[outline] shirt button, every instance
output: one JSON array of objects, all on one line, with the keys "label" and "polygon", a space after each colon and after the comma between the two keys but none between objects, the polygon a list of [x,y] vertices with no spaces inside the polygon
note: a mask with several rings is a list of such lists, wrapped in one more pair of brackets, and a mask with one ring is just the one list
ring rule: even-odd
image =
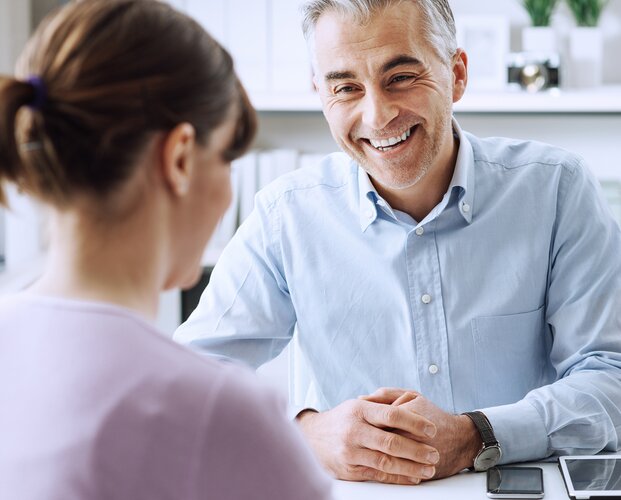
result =
[{"label": "shirt button", "polygon": [[422,295],[421,299],[424,304],[429,304],[431,301],[431,297],[429,294],[426,294]]},{"label": "shirt button", "polygon": [[463,203],[462,208],[463,212],[469,212],[471,207],[470,206],[468,203]]},{"label": "shirt button", "polygon": [[423,227],[419,227],[415,230],[415,234],[419,236],[422,236],[424,233],[424,229]]},{"label": "shirt button", "polygon": [[370,210],[366,210],[364,214],[368,219],[372,219],[373,217],[373,212]]},{"label": "shirt button", "polygon": [[434,364],[431,364],[428,368],[430,374],[435,375],[439,370],[438,366]]}]

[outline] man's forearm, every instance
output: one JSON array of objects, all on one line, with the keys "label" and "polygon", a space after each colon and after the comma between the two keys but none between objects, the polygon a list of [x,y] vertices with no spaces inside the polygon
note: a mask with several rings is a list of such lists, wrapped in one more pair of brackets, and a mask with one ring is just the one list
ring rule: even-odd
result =
[{"label": "man's forearm", "polygon": [[528,394],[526,398],[516,403],[482,410],[491,422],[497,438],[501,443],[503,454],[502,463],[536,460],[544,458],[552,454],[575,454],[596,453],[603,450],[615,451],[619,445],[619,437],[616,430],[621,426],[621,381],[603,372],[589,371],[591,372],[576,372],[567,377],[547,386],[535,390]]}]

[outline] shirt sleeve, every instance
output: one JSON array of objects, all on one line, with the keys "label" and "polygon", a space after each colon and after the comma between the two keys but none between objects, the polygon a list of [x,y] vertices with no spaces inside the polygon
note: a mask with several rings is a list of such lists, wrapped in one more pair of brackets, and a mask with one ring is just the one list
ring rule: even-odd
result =
[{"label": "shirt sleeve", "polygon": [[276,202],[269,203],[260,193],[256,198],[254,211],[242,225],[229,243],[220,257],[197,307],[185,323],[178,328],[174,335],[174,339],[200,352],[218,357],[241,360],[255,368],[277,356],[292,338],[295,324],[295,314],[282,268],[281,243],[279,239],[280,227],[280,217]]},{"label": "shirt sleeve", "polygon": [[533,460],[559,454],[589,454],[603,451],[616,451],[620,444],[621,418],[621,240],[620,231],[603,197],[597,181],[580,163],[574,169],[566,167],[559,183],[556,223],[550,250],[546,319],[553,337],[550,357],[557,374],[556,382],[529,392],[524,399],[516,403],[482,410],[491,422],[503,451],[503,463]]},{"label": "shirt sleeve", "polygon": [[222,386],[210,412],[201,459],[202,489],[203,495],[197,498],[217,498],[221,500],[235,500],[245,498],[260,500],[287,499],[312,500],[326,500],[331,498],[332,480],[322,469],[306,444],[298,428],[285,417],[285,403],[272,391],[238,369],[229,372],[227,382]]}]

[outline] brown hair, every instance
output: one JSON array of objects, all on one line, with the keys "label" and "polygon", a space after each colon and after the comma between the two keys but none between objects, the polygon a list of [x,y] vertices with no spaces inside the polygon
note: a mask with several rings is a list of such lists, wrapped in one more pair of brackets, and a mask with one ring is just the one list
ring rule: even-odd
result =
[{"label": "brown hair", "polygon": [[[170,130],[180,123],[189,122],[195,127],[199,144],[207,144],[211,131],[223,123],[231,111],[237,108],[238,116],[234,141],[227,149],[228,160],[238,158],[248,147],[256,131],[256,115],[235,73],[230,55],[195,21],[162,2],[151,0],[84,0],[70,3],[51,14],[42,22],[28,43],[18,62],[17,73],[22,80],[0,76],[0,185],[6,180],[16,183],[24,190],[54,204],[65,204],[76,194],[83,192],[104,197],[131,175],[135,158],[155,131]],[[0,202],[5,203],[4,193],[0,186]],[[24,80],[33,74],[37,79]]]}]

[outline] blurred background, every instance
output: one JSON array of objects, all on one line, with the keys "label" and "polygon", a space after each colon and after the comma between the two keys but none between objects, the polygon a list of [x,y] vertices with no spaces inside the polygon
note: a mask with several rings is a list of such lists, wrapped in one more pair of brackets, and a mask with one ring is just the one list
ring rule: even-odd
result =
[{"label": "blurred background", "polygon": [[[549,142],[582,155],[600,180],[614,215],[621,220],[621,0],[593,0],[594,14],[587,18],[578,18],[572,9],[576,1],[452,0],[460,44],[468,50],[470,75],[468,93],[455,107],[455,115],[464,129],[480,136],[505,136]],[[251,210],[255,191],[285,171],[315,163],[321,156],[337,149],[322,115],[318,99],[311,89],[311,71],[300,27],[299,0],[176,0],[169,3],[194,17],[233,53],[239,73],[260,116],[260,131],[254,150],[233,165],[234,200],[204,255],[205,275],[202,283],[190,292],[171,291],[163,295],[159,326],[169,335],[193,307],[224,245]],[[19,290],[36,278],[44,265],[45,243],[44,222],[31,200],[11,190],[11,210],[0,210],[0,294]],[[11,73],[16,58],[35,25],[51,10],[63,2],[55,0],[0,0],[0,72]]]}]

